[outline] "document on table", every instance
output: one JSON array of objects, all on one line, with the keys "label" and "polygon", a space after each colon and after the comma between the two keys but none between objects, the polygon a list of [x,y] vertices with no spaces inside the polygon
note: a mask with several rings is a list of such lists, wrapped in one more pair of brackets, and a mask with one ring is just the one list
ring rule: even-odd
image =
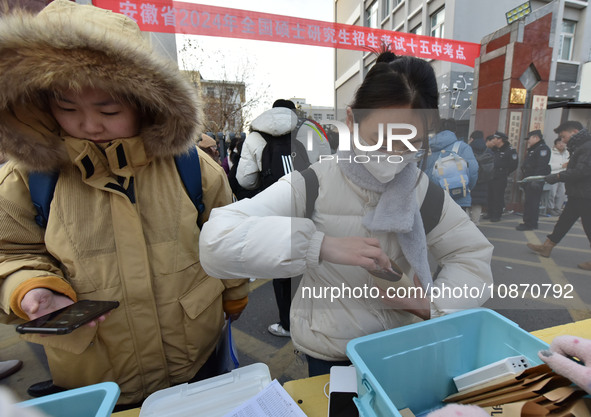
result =
[{"label": "document on table", "polygon": [[260,392],[258,394],[242,404],[223,417],[307,417],[300,408],[280,384],[276,379],[275,379]]}]

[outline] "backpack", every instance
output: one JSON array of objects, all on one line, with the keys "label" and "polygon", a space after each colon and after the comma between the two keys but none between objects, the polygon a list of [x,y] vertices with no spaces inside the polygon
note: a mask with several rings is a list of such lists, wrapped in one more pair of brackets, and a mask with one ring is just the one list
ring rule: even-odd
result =
[{"label": "backpack", "polygon": [[[53,198],[55,187],[60,173],[54,172],[50,173],[44,172],[30,172],[29,177],[29,187],[32,202],[37,212],[35,219],[36,223],[42,228],[46,228],[49,215],[50,205]],[[198,152],[195,147],[191,147],[188,153],[174,156],[176,166],[187,193],[198,211],[199,217],[204,212],[205,207],[202,201],[203,194],[202,189],[201,172]]]},{"label": "backpack", "polygon": [[266,144],[263,150],[261,158],[261,186],[257,191],[261,191],[267,188],[285,175],[295,170],[301,171],[307,168],[310,164],[306,149],[302,143],[295,139],[292,142],[292,131],[282,136],[272,136],[264,132],[257,131],[265,139]]},{"label": "backpack", "polygon": [[479,165],[478,174],[478,183],[484,183],[489,181],[493,179],[494,175],[494,153],[485,151],[479,154],[474,153],[476,159]]},{"label": "backpack", "polygon": [[[427,234],[437,226],[440,220],[443,209],[444,197],[443,189],[437,186],[433,181],[429,180],[428,188],[420,208],[420,213],[423,223],[425,234]],[[311,219],[319,193],[319,182],[316,172],[311,168],[307,168],[301,172],[305,181],[306,189],[306,212],[305,217]]]},{"label": "backpack", "polygon": [[451,151],[447,151],[443,149],[439,152],[439,156],[435,162],[431,175],[431,178],[445,190],[455,199],[466,197],[469,192],[469,183],[468,164],[465,159],[461,157],[458,153],[460,145],[460,141],[456,141]]}]

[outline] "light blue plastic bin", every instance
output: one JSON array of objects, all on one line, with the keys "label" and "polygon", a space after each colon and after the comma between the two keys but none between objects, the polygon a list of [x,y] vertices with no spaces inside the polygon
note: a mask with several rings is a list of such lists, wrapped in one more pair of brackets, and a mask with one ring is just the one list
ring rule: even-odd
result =
[{"label": "light blue plastic bin", "polygon": [[51,417],[108,417],[111,415],[120,393],[120,390],[117,384],[113,382],[105,382],[80,388],[70,390],[22,402],[16,404],[17,407],[27,408],[28,407],[35,407]]},{"label": "light blue plastic bin", "polygon": [[548,345],[496,312],[486,309],[472,309],[355,339],[347,344],[347,354],[357,369],[359,399],[355,399],[361,417],[402,417],[398,410],[409,408],[415,415],[420,416],[443,406],[442,399],[457,391],[451,378],[510,356],[525,355],[532,366],[543,363],[537,356],[538,350],[546,349]]}]

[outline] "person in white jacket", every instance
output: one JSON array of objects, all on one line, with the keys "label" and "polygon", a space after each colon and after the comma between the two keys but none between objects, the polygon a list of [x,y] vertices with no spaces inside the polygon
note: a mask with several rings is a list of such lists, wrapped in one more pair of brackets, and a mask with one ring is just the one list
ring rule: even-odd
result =
[{"label": "person in white jacket", "polygon": [[[551,151],[550,165],[551,169],[551,174],[555,174],[564,170],[568,164],[569,158],[569,154],[566,148],[566,144],[559,138],[554,139],[554,145]],[[566,199],[565,186],[565,182],[558,182],[551,185],[550,188],[548,204],[548,212],[552,215],[560,215],[563,206]]]},{"label": "person in white jacket", "polygon": [[[419,208],[425,198],[430,179],[416,166],[428,144],[428,132],[438,119],[438,93],[434,71],[427,62],[413,57],[399,57],[384,51],[359,87],[347,113],[347,122],[350,132],[357,132],[348,151],[342,147],[333,158],[323,158],[311,167],[319,180],[318,193],[312,214],[307,218],[307,192],[304,177],[297,171],[283,178],[252,199],[240,201],[213,211],[201,234],[200,249],[202,267],[214,277],[250,277],[273,278],[303,275],[291,309],[291,336],[295,348],[307,356],[310,376],[328,373],[331,365],[347,363],[346,345],[352,339],[463,309],[481,306],[489,297],[493,281],[490,265],[493,247],[450,196],[442,192],[441,213],[435,226],[426,234]],[[383,128],[390,123],[401,123],[416,134],[407,142],[397,140],[384,142]],[[429,253],[442,269],[433,281],[427,254]],[[396,264],[405,275],[398,281],[382,279],[393,272]]]},{"label": "person in white jacket", "polygon": [[[262,157],[263,149],[267,143],[259,132],[263,132],[273,136],[281,136],[293,131],[298,125],[298,117],[295,111],[295,105],[291,100],[278,99],[273,104],[273,108],[264,112],[252,121],[251,126],[252,132],[246,137],[242,149],[236,175],[238,183],[247,190],[255,190],[261,186]],[[311,123],[307,121],[301,125],[296,134],[296,139],[306,147],[308,159],[311,164],[318,161],[321,155],[331,155],[331,149],[327,138],[320,137]],[[312,138],[312,146],[308,146],[308,137]]]},{"label": "person in white jacket", "polygon": [[[295,104],[290,100],[278,99],[273,104],[273,108],[266,111],[252,121],[251,126],[252,132],[247,136],[243,145],[236,172],[236,179],[241,187],[247,190],[256,190],[264,188],[266,183],[262,176],[263,166],[262,159],[263,151],[267,143],[261,132],[274,137],[280,137],[291,132],[295,133],[296,140],[304,145],[308,159],[305,165],[318,161],[321,155],[329,155],[331,151],[327,138],[319,136],[315,128],[310,121],[300,121],[295,111]],[[284,337],[290,337],[290,321],[289,317],[292,297],[291,279],[280,279],[273,279],[274,292],[279,314],[279,321],[268,326],[268,331],[275,336]],[[289,163],[284,163],[282,174],[289,174],[292,168],[297,167],[296,160]],[[308,137],[313,141],[308,147]],[[268,178],[275,179],[272,175]]]}]

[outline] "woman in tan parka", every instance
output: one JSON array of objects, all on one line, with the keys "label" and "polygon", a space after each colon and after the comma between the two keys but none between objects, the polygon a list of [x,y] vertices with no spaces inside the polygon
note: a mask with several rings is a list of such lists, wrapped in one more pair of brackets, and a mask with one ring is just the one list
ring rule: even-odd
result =
[{"label": "woman in tan parka", "polygon": [[[210,357],[219,338],[225,314],[238,314],[247,304],[247,280],[222,281],[207,276],[200,264],[198,245],[201,224],[207,220],[211,209],[231,203],[231,192],[222,168],[200,153],[204,210],[201,218],[185,190],[173,157],[188,150],[200,129],[200,105],[191,86],[172,65],[155,56],[144,42],[136,23],[120,14],[63,0],[56,0],[35,16],[17,13],[0,18],[0,150],[11,159],[0,171],[0,318],[7,323],[21,322],[81,299],[116,300],[121,305],[102,321],[62,336],[26,336],[30,340],[44,345],[55,386],[73,388],[105,381],[116,381],[121,389],[120,404],[136,404],[157,390],[191,380]],[[28,187],[30,171],[59,172],[46,229],[37,225]],[[111,126],[123,136],[105,135],[105,127]],[[129,130],[118,130],[119,121]]]}]

